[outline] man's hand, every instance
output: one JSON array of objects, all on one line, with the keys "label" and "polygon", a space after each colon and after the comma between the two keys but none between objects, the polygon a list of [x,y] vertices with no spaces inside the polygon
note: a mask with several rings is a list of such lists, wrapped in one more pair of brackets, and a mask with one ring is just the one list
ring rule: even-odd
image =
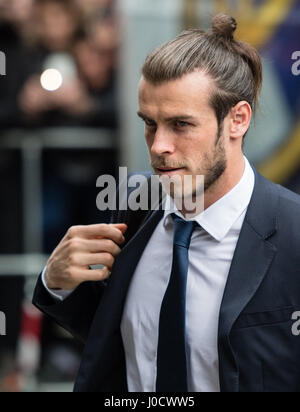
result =
[{"label": "man's hand", "polygon": [[56,108],[65,112],[73,116],[83,116],[89,114],[93,109],[93,102],[84,84],[77,79],[73,79],[66,82],[62,85],[62,87],[55,91],[50,95],[52,105]]},{"label": "man's hand", "polygon": [[38,117],[52,108],[50,98],[49,100],[50,93],[43,89],[40,83],[40,79],[37,75],[33,75],[28,79],[20,93],[18,99],[19,105],[23,113],[30,118],[34,118]]},{"label": "man's hand", "polygon": [[[123,235],[128,227],[124,224],[107,225],[109,224],[99,224],[88,226],[76,226],[69,229],[67,233],[51,256],[47,264],[46,279],[46,284],[49,289],[73,290],[78,287],[81,283],[88,281],[101,281],[109,277],[116,257],[121,251],[119,246],[123,244],[125,240]],[[103,265],[104,269],[94,270],[88,269],[93,265]]]}]

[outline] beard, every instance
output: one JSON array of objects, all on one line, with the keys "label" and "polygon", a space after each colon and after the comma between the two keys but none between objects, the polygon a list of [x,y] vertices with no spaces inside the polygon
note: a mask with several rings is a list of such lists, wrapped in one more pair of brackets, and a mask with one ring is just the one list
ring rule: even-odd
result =
[{"label": "beard", "polygon": [[211,188],[220,178],[224,173],[227,168],[227,161],[225,149],[224,144],[224,139],[222,135],[217,141],[213,155],[212,157],[207,154],[204,155],[204,160],[203,165],[205,169],[203,173],[205,177],[204,188],[204,192]]},{"label": "beard", "polygon": [[[201,164],[201,169],[193,177],[191,174],[192,179],[188,185],[184,185],[183,178],[178,176],[173,177],[174,184],[172,184],[170,188],[169,179],[166,177],[160,178],[166,193],[167,192],[173,198],[179,198],[183,196],[187,196],[196,199],[199,195],[201,196],[211,188],[220,178],[224,173],[227,168],[227,162],[226,153],[224,145],[224,137],[222,134],[222,129],[220,129],[216,137],[216,142],[212,152],[204,154]],[[165,167],[176,168],[186,168],[187,162],[172,162],[172,164],[162,157],[159,157],[151,162],[153,169],[157,168],[157,169]],[[199,176],[204,176],[204,182],[200,180],[201,187],[196,184],[197,178]]]}]

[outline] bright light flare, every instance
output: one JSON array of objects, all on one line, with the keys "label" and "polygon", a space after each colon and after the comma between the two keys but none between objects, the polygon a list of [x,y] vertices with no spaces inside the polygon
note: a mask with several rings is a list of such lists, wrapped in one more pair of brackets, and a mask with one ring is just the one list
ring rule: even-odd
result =
[{"label": "bright light flare", "polygon": [[62,74],[57,70],[55,69],[46,69],[41,76],[41,84],[44,89],[48,91],[55,91],[59,89],[62,86],[63,80]]}]

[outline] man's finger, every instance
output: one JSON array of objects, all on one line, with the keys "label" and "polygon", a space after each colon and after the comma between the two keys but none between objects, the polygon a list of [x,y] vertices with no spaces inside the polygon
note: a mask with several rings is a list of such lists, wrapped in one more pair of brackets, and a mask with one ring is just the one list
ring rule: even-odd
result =
[{"label": "man's finger", "polygon": [[[77,253],[78,252],[95,253],[108,252],[112,254],[115,258],[121,251],[120,247],[112,240],[108,239],[74,239],[71,248],[71,252]],[[70,249],[67,249],[67,253],[69,253]]]},{"label": "man's finger", "polygon": [[91,270],[79,269],[74,270],[73,277],[74,280],[83,281],[83,282],[88,281],[102,281],[106,279],[110,276],[111,272],[110,271],[107,267],[102,268],[104,269]]},{"label": "man's finger", "polygon": [[127,230],[128,226],[125,224],[122,223],[118,224],[114,224],[110,225],[113,226],[120,230],[121,230],[121,231],[123,234],[124,235]]},{"label": "man's finger", "polygon": [[102,265],[106,266],[111,269],[114,263],[114,258],[111,253],[105,252],[103,253],[82,253],[74,255],[72,263],[72,265],[77,266],[81,266],[85,267],[89,266]]},{"label": "man's finger", "polygon": [[91,238],[97,239],[108,238],[119,244],[123,243],[125,239],[121,230],[117,228],[113,225],[101,224],[96,225],[82,226],[75,226],[70,228],[67,233],[66,237],[70,239],[75,238],[80,238],[93,239]]}]

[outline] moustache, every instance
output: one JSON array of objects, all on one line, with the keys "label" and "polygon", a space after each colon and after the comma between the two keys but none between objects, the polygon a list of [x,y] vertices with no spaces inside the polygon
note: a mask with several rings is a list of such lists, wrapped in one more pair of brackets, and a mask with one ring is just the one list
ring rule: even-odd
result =
[{"label": "moustache", "polygon": [[158,160],[156,161],[152,161],[151,164],[152,168],[157,169],[166,168],[173,169],[177,169],[186,168],[186,165],[185,165],[178,163],[169,163],[164,161],[160,161]]}]

